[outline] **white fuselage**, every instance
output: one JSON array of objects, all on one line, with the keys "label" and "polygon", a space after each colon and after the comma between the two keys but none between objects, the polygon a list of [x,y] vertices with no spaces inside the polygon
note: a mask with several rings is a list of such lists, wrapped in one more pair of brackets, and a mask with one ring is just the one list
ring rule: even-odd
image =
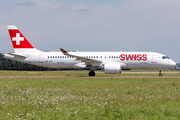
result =
[{"label": "white fuselage", "polygon": [[[69,52],[69,54],[71,54],[75,55],[100,61],[103,61],[99,63],[89,63],[89,66],[94,66],[96,69],[101,67],[101,65],[106,63],[113,62],[119,62],[121,65],[122,69],[127,68],[167,68],[175,66],[175,62],[164,55],[159,53],[151,52]],[[26,56],[26,58],[16,56],[12,56],[7,54],[4,54],[4,58],[10,59],[18,61],[35,65],[44,67],[55,68],[77,68],[84,69],[88,68],[89,69],[87,60],[86,63],[80,60],[78,60],[69,56],[64,55],[62,52],[23,52],[19,54]]]}]

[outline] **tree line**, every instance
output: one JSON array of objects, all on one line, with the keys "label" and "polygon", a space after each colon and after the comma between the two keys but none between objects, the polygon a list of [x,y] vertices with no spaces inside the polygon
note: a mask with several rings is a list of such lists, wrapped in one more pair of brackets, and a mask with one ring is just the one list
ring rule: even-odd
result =
[{"label": "tree line", "polygon": [[0,55],[0,70],[20,70],[35,71],[40,71],[51,70],[53,69],[38,66],[25,63],[15,61],[3,58],[3,54],[1,52]]}]

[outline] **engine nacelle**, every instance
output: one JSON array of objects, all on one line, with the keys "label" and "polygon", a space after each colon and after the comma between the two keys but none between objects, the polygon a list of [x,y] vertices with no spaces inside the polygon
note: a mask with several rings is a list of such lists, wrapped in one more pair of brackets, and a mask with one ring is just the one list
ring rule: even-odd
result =
[{"label": "engine nacelle", "polygon": [[117,62],[109,62],[111,63],[106,63],[103,65],[103,69],[105,73],[110,74],[117,74],[121,73],[121,64]]}]

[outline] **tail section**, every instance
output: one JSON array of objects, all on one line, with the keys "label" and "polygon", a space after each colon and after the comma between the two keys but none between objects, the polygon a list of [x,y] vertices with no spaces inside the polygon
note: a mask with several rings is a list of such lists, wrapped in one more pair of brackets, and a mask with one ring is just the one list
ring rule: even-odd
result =
[{"label": "tail section", "polygon": [[16,26],[12,25],[8,25],[7,27],[8,29],[12,44],[15,52],[18,53],[26,51],[27,52],[39,52],[37,51],[41,52],[40,51],[34,48],[24,36],[18,29]]}]

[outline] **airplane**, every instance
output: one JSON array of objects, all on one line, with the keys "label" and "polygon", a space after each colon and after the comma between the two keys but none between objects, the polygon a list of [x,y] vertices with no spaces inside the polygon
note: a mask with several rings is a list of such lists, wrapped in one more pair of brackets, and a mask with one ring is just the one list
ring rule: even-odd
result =
[{"label": "airplane", "polygon": [[9,32],[10,38],[14,49],[14,53],[4,53],[4,58],[21,62],[39,66],[53,68],[58,68],[56,69],[64,68],[89,69],[89,76],[95,76],[95,70],[100,69],[104,71],[104,73],[111,74],[117,74],[121,73],[122,69],[144,68],[159,68],[159,76],[162,76],[161,70],[165,68],[173,67],[177,64],[167,56],[159,53],[153,52],[99,52],[68,52],[60,47],[61,52],[44,52],[37,49],[32,46],[31,44],[24,36],[15,25],[8,25],[7,27]]}]

